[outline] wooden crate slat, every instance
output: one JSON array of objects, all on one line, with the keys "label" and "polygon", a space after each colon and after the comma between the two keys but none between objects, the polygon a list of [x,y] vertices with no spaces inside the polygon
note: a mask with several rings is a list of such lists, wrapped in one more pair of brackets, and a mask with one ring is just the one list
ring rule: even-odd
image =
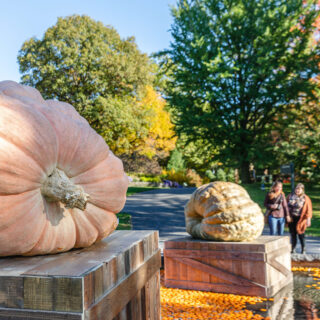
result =
[{"label": "wooden crate slat", "polygon": [[266,257],[265,253],[257,252],[252,252],[230,251],[216,251],[205,249],[207,250],[199,250],[193,249],[189,250],[175,249],[171,249],[166,252],[166,257],[177,257],[175,258],[184,257],[187,255],[191,258],[198,258],[213,257],[217,259],[232,260],[240,260],[238,261],[246,260],[261,261],[265,261]]},{"label": "wooden crate slat", "polygon": [[263,287],[263,285],[259,284],[235,274],[211,265],[207,265],[199,261],[193,259],[187,258],[181,258],[177,259],[173,259],[176,260],[201,271],[212,275],[216,277],[232,283],[237,284],[241,286],[246,286],[255,285],[261,287]]},{"label": "wooden crate slat", "polygon": [[290,251],[291,248],[287,247],[282,247],[284,248],[281,248],[272,253],[271,255],[267,256],[267,263],[287,277],[288,276],[291,274],[291,270],[286,267],[278,261],[277,262],[276,258],[285,253],[291,252]]},{"label": "wooden crate slat", "polygon": [[263,287],[253,286],[236,286],[228,284],[216,283],[196,282],[190,281],[188,282],[180,280],[173,280],[169,279],[165,281],[165,285],[172,288],[177,288],[193,290],[209,291],[221,293],[226,293],[243,295],[266,296],[267,292],[267,288],[262,286]]},{"label": "wooden crate slat", "polygon": [[92,307],[85,311],[85,319],[91,319],[91,318],[99,320],[99,319],[104,320],[113,319],[124,307],[132,298],[137,292],[137,291],[142,289],[147,281],[149,279],[158,271],[161,265],[161,254],[159,250],[140,267],[126,278],[117,286],[113,290],[102,297],[101,300]]},{"label": "wooden crate slat", "polygon": [[140,239],[143,232],[135,232],[131,235],[127,230],[123,235],[118,231],[114,237],[107,238],[88,248],[78,250],[65,253],[60,255],[54,260],[31,269],[23,273],[26,275],[44,275],[75,276],[79,276],[91,269],[102,263],[111,259],[127,248],[134,246],[136,242]]},{"label": "wooden crate slat", "polygon": [[26,309],[40,310],[55,311],[59,311],[82,312],[82,282],[81,278],[46,277],[38,278],[40,277],[23,277],[24,287],[24,303],[23,308]]},{"label": "wooden crate slat", "polygon": [[[110,319],[112,313],[114,320],[142,320],[151,319],[160,320],[157,310],[160,310],[159,285],[159,271],[161,264],[160,250],[158,248],[158,232],[152,231],[117,231],[111,236],[89,248],[75,250],[65,253],[50,256],[34,257],[18,257],[0,258],[0,289],[4,294],[0,295],[0,319],[24,319],[83,320],[84,318],[92,320],[105,319],[106,309]],[[125,302],[121,297],[125,297]],[[108,308],[104,309],[105,304]]]},{"label": "wooden crate slat", "polygon": [[25,320],[78,320],[82,320],[82,314],[80,313],[69,313],[71,312],[66,313],[52,312],[40,311],[28,310],[12,309],[8,309],[0,308],[0,320],[20,320],[18,319]]},{"label": "wooden crate slat", "polygon": [[[195,240],[189,237],[166,241],[164,251],[165,273],[165,285],[177,287],[178,285],[185,289],[214,290],[219,290],[218,292],[232,293],[232,288],[234,288],[234,293],[243,294],[259,294],[263,296],[268,296],[272,293],[273,294],[282,287],[292,281],[289,237],[269,236],[264,236],[252,242],[215,242]],[[248,292],[247,288],[252,288]]]},{"label": "wooden crate slat", "polygon": [[8,276],[10,277],[2,277],[0,283],[0,307],[19,308],[23,308],[23,278]]}]

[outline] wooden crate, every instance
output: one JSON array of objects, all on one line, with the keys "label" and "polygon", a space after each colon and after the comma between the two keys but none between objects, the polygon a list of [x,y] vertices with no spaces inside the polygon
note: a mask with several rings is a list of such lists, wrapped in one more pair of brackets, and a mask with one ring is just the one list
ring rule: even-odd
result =
[{"label": "wooden crate", "polygon": [[227,293],[249,295],[256,295],[266,297],[271,297],[283,287],[292,281],[291,262],[290,252],[291,248],[289,237],[271,236],[262,236],[256,240],[251,242],[218,242],[195,240],[190,237],[183,238],[166,241],[164,245],[165,283],[167,287],[190,289]]},{"label": "wooden crate", "polygon": [[160,319],[160,295],[159,272],[161,264],[161,255],[158,246],[158,232],[152,231],[116,231],[106,239],[86,249],[75,250],[65,253],[48,256],[0,258],[0,319],[53,319],[58,320],[63,319],[78,320],[82,319],[125,320],[147,319],[156,320]]}]

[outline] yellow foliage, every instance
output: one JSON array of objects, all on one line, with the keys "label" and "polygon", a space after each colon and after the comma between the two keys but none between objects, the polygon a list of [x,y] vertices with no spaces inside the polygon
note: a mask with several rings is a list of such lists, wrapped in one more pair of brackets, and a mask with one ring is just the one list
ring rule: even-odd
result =
[{"label": "yellow foliage", "polygon": [[190,179],[187,175],[186,171],[182,170],[180,171],[176,171],[173,169],[169,170],[163,170],[163,174],[166,178],[167,179],[171,181],[176,182],[182,185],[184,183],[190,184]]},{"label": "yellow foliage", "polygon": [[144,96],[140,102],[140,105],[152,111],[152,116],[148,119],[151,124],[148,136],[145,140],[143,145],[140,146],[138,150],[140,154],[146,155],[151,158],[153,156],[160,153],[161,156],[168,156],[170,151],[174,149],[176,142],[177,138],[175,136],[174,127],[170,120],[170,114],[165,110],[166,102],[161,96],[161,95],[154,90],[152,86],[146,86]]},{"label": "yellow foliage", "polygon": [[191,186],[193,186],[200,187],[203,183],[202,179],[197,173],[190,169],[186,170],[174,171],[176,170],[173,169],[169,170],[163,170],[162,174],[166,179],[179,183],[181,186],[184,182]]}]

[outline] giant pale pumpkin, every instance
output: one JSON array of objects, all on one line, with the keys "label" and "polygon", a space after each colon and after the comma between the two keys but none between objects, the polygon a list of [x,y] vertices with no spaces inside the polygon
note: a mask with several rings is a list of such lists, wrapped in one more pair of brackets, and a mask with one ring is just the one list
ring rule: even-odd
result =
[{"label": "giant pale pumpkin", "polygon": [[208,240],[225,241],[250,241],[259,237],[263,231],[264,225],[264,217],[258,204],[253,202],[245,189],[234,183],[217,181],[199,187],[192,195],[185,207],[186,231],[195,238],[199,238]]},{"label": "giant pale pumpkin", "polygon": [[70,104],[51,100],[44,100],[37,90],[11,81],[2,81],[0,85],[0,256],[49,254],[66,251],[72,248],[86,247],[110,234],[117,226],[116,213],[120,211],[125,203],[128,180],[123,170],[122,162],[113,155],[104,141],[75,110]]}]

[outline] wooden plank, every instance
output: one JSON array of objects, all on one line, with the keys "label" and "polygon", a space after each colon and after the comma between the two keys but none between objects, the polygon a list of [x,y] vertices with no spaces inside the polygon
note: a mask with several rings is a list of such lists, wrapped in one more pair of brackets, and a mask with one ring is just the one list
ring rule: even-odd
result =
[{"label": "wooden plank", "polygon": [[49,255],[47,256],[24,257],[1,257],[0,260],[0,276],[19,276],[21,275],[28,270],[34,268],[39,265],[44,264],[56,259],[58,255]]},{"label": "wooden plank", "polygon": [[212,257],[218,259],[228,260],[249,261],[247,260],[254,261],[265,261],[266,257],[265,253],[257,252],[250,252],[232,251],[226,252],[228,251],[220,251],[204,250],[201,248],[197,250],[195,249],[186,250],[176,249],[164,249],[164,255],[169,257],[178,258],[188,257],[189,258],[197,258]]},{"label": "wooden plank", "polygon": [[2,276],[1,278],[0,276],[0,307],[15,308],[23,308],[23,278],[19,277],[6,277]]},{"label": "wooden plank", "polygon": [[21,309],[8,309],[0,308],[0,320],[7,320],[12,319],[17,320],[21,319],[22,320],[45,320],[43,319],[50,320],[82,320],[82,314],[80,313],[53,312],[37,311]]},{"label": "wooden plank", "polygon": [[150,318],[150,295],[148,290],[151,279],[149,279],[145,284],[145,285],[141,290],[141,297],[142,301],[141,305],[142,311],[142,319],[140,320],[149,320]]},{"label": "wooden plank", "polygon": [[42,310],[53,311],[53,293],[54,288],[53,283],[53,278],[24,277],[24,308],[29,309],[38,310]]},{"label": "wooden plank", "polygon": [[37,310],[56,311],[83,312],[82,297],[82,278],[62,278],[54,277],[25,277],[23,280],[23,284],[24,308],[27,309]]},{"label": "wooden plank", "polygon": [[150,304],[149,306],[150,310],[149,312],[150,316],[149,320],[159,320],[160,318],[160,271],[158,271],[150,280],[149,290],[148,295],[150,298]]},{"label": "wooden plank", "polygon": [[117,259],[117,257],[114,257],[113,259],[104,265],[105,267],[103,281],[103,291],[105,292],[109,290],[117,283],[118,279]]},{"label": "wooden plank", "polygon": [[[194,268],[194,267],[190,265],[186,265],[187,267],[187,272],[188,282],[189,280],[194,281],[201,281],[203,272],[197,268]],[[194,251],[200,251],[201,249],[202,244],[200,242],[194,243],[188,242],[186,247],[186,251],[188,251],[194,249]],[[180,274],[179,277],[180,279]]]},{"label": "wooden plank", "polygon": [[292,270],[285,267],[285,266],[276,260],[277,257],[282,256],[286,253],[289,254],[288,257],[289,261],[291,261],[290,251],[290,247],[283,247],[281,248],[276,250],[272,252],[272,254],[267,255],[267,263],[280,272],[286,277],[292,273],[291,271]]},{"label": "wooden plank", "polygon": [[89,308],[94,302],[95,296],[95,285],[94,274],[93,272],[84,276],[83,280],[83,284],[84,290],[83,288],[84,294],[83,292],[84,298],[83,297],[84,302],[84,308],[85,310]]},{"label": "wooden plank", "polygon": [[161,254],[159,250],[141,266],[135,271],[126,278],[111,291],[103,296],[101,300],[89,309],[85,311],[85,319],[89,319],[104,320],[112,319],[116,316],[138,291],[142,289],[147,281],[149,279],[160,269],[161,263]]},{"label": "wooden plank", "polygon": [[[210,274],[206,273],[202,273],[201,277],[201,281],[204,282],[210,282]],[[205,264],[210,265],[210,259],[208,257],[204,257],[201,259]],[[204,244],[203,246],[202,244],[201,250],[208,251],[208,245]]]},{"label": "wooden plank", "polygon": [[82,279],[78,278],[70,278],[55,277],[53,280],[53,310],[57,311],[76,312],[82,312],[83,310],[82,284]]},{"label": "wooden plank", "polygon": [[24,275],[29,275],[72,276],[80,276],[88,272],[93,268],[99,267],[99,263],[105,262],[111,259],[122,251],[126,250],[133,246],[138,242],[142,240],[143,236],[146,232],[144,231],[126,231],[123,233],[119,231],[114,236],[110,236],[103,240],[88,248],[69,252],[70,253],[62,254],[56,259],[47,263],[31,269],[24,273]]},{"label": "wooden plank", "polygon": [[188,245],[190,249],[195,248],[198,246],[198,243],[207,244],[210,250],[223,251],[229,251],[256,252],[261,252],[263,253],[267,251],[274,250],[274,244],[278,241],[285,243],[287,241],[286,237],[274,236],[262,236],[257,239],[253,241],[249,242],[221,242],[209,241],[194,239],[190,237],[180,238],[166,241],[164,245],[164,249],[174,249],[181,248],[182,245],[186,246]]},{"label": "wooden plank", "polygon": [[225,293],[245,295],[250,295],[266,297],[267,295],[267,288],[263,286],[259,287],[260,286],[237,286],[223,283],[225,284],[194,282],[190,281],[188,282],[180,280],[176,280],[166,279],[165,282],[165,286],[173,288],[177,288],[193,290],[210,291],[220,293]]},{"label": "wooden plank", "polygon": [[293,281],[293,275],[291,274],[285,278],[281,280],[276,283],[275,283],[267,288],[267,297],[272,297],[281,289],[285,286],[289,284]]},{"label": "wooden plank", "polygon": [[[118,320],[153,319],[158,320],[160,298],[159,275],[158,271],[161,265],[160,252],[158,248],[158,233],[151,231],[121,231],[113,233],[113,235],[89,248],[81,249],[55,255],[42,257],[20,257],[0,259],[0,269],[4,273],[19,274],[15,276],[0,276],[0,319],[70,319],[74,320],[91,319],[112,319],[111,314]],[[145,287],[148,281],[150,290],[146,293]],[[146,301],[149,301],[148,312],[146,306]],[[22,266],[14,266],[20,262]],[[146,317],[149,311],[149,318]]]},{"label": "wooden plank", "polygon": [[178,261],[190,266],[194,268],[210,274],[215,275],[214,276],[238,285],[243,286],[248,286],[253,285],[261,287],[263,287],[263,285],[254,282],[237,275],[235,275],[227,271],[221,269],[217,267],[211,265],[207,265],[201,262],[192,259],[186,258],[182,258],[184,259],[179,259]]}]

